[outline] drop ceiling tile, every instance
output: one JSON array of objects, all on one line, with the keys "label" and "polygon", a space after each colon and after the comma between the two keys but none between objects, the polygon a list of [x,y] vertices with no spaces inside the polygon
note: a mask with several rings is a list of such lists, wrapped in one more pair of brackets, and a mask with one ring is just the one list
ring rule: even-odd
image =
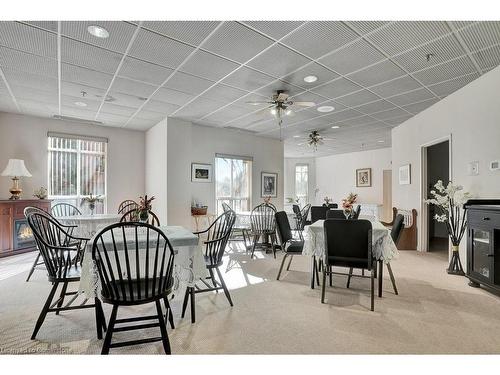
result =
[{"label": "drop ceiling tile", "polygon": [[149,120],[137,118],[132,118],[128,124],[127,123],[126,129],[142,131],[146,131],[158,123],[153,120]]},{"label": "drop ceiling tile", "polygon": [[331,82],[318,87],[312,89],[313,92],[324,96],[332,99],[352,93],[352,92],[360,90],[361,88],[360,86],[348,80],[343,78],[338,79]]},{"label": "drop ceiling tile", "polygon": [[282,40],[283,43],[299,51],[309,57],[315,59],[339,48],[349,42],[358,38],[358,35],[340,21],[311,21]]},{"label": "drop ceiling tile", "polygon": [[373,102],[359,106],[356,107],[356,110],[366,114],[370,114],[383,111],[394,108],[394,105],[390,103],[385,100],[378,100]]},{"label": "drop ceiling tile", "polygon": [[[143,105],[145,100],[144,99],[137,96],[130,95],[122,93],[111,91],[110,91],[108,95],[108,97],[110,97],[114,99],[111,103],[132,108],[137,109]],[[102,96],[97,99],[102,100]]]},{"label": "drop ceiling tile", "polygon": [[58,89],[58,84],[57,79],[45,76],[39,75],[23,72],[9,68],[2,68],[7,81],[11,86],[19,86],[41,90],[49,92],[57,93]]},{"label": "drop ceiling tile", "polygon": [[0,47],[0,67],[6,67],[30,73],[56,78],[58,77],[57,68],[57,61],[53,59],[42,57],[8,48]]},{"label": "drop ceiling tile", "polygon": [[242,97],[247,94],[247,92],[234,88],[222,84],[218,84],[210,89],[205,93],[201,97],[213,100],[221,101],[226,103],[226,104],[234,101]]},{"label": "drop ceiling tile", "polygon": [[64,37],[62,37],[61,44],[61,61],[67,63],[106,73],[113,74],[115,73],[121,60],[121,55],[113,52],[110,52],[101,48],[93,46]]},{"label": "drop ceiling tile", "polygon": [[35,101],[46,104],[58,105],[58,96],[56,92],[45,91],[37,88],[23,86],[19,86],[11,84],[11,89],[13,93],[16,100],[30,100]]},{"label": "drop ceiling tile", "polygon": [[424,88],[420,88],[400,95],[393,96],[387,99],[388,100],[396,105],[401,106],[410,104],[433,98],[435,96],[428,89]]},{"label": "drop ceiling tile", "polygon": [[490,46],[500,44],[500,21],[483,21],[477,23],[458,32],[470,50],[474,52]]},{"label": "drop ceiling tile", "polygon": [[244,21],[244,23],[277,40],[283,37],[291,32],[304,23],[304,21]]},{"label": "drop ceiling tile", "polygon": [[374,31],[390,23],[387,21],[347,21],[346,23],[360,33],[360,34],[365,35]]},{"label": "drop ceiling tile", "polygon": [[126,57],[122,65],[118,74],[123,77],[148,83],[156,85],[160,85],[172,74],[173,70],[154,64],[143,61],[130,57]]},{"label": "drop ceiling tile", "polygon": [[20,99],[17,101],[23,114],[27,114],[37,116],[43,116],[41,117],[51,116],[58,113],[58,106],[56,105],[39,102],[39,101],[23,99]]},{"label": "drop ceiling tile", "polygon": [[95,112],[80,108],[72,106],[70,107],[66,106],[62,106],[61,109],[61,115],[73,117],[87,120],[91,120],[93,121],[95,117]]},{"label": "drop ceiling tile", "polygon": [[125,116],[114,114],[101,112],[98,117],[98,121],[102,121],[105,125],[118,126],[124,126],[127,122],[129,118]]},{"label": "drop ceiling tile", "polygon": [[136,108],[135,108],[119,105],[112,103],[104,103],[104,104],[101,109],[101,113],[118,115],[122,116],[129,117],[132,115],[136,112]]},{"label": "drop ceiling tile", "polygon": [[113,75],[104,73],[89,69],[83,68],[76,66],[62,63],[61,68],[62,80],[69,82],[77,83],[102,89],[107,89],[111,82]]},{"label": "drop ceiling tile", "polygon": [[475,67],[470,60],[469,56],[465,56],[460,58],[414,73],[415,78],[416,78],[426,85],[430,85],[434,84],[460,76],[470,73],[477,72]]},{"label": "drop ceiling tile", "polygon": [[384,61],[360,71],[353,73],[348,75],[348,77],[357,83],[366,87],[374,85],[406,75],[406,73],[393,63],[388,60],[384,60]]},{"label": "drop ceiling tile", "polygon": [[57,23],[57,21],[23,21],[23,23],[27,23],[27,24],[41,28],[48,31],[57,32],[58,28]]},{"label": "drop ceiling tile", "polygon": [[412,115],[408,114],[406,115],[394,118],[383,120],[390,125],[394,125],[392,126],[398,125],[406,121],[412,117],[413,117]]},{"label": "drop ceiling tile", "polygon": [[268,98],[275,94],[276,94],[277,90],[282,90],[290,96],[295,95],[304,91],[302,88],[295,86],[279,80],[277,80],[266,86],[256,91],[256,93],[264,96]]},{"label": "drop ceiling tile", "polygon": [[439,21],[403,21],[399,22],[395,22],[369,35],[367,38],[384,51],[390,56],[392,56],[413,48],[449,33],[450,31],[445,22]]},{"label": "drop ceiling tile", "polygon": [[[62,106],[68,107],[73,107],[76,109],[84,109],[88,111],[92,111],[95,113],[98,109],[100,105],[100,101],[96,100],[89,100],[85,98],[79,97],[75,97],[66,95],[62,95],[61,98],[61,102]],[[81,107],[75,104],[77,102],[81,102],[86,104],[86,106],[85,107]],[[57,97],[56,99],[56,104],[57,102]]]},{"label": "drop ceiling tile", "polygon": [[205,118],[207,121],[222,125],[223,124],[230,121],[240,117],[250,111],[246,111],[242,108],[237,106],[231,105]]},{"label": "drop ceiling tile", "polygon": [[124,78],[116,77],[112,85],[111,90],[117,92],[140,97],[148,97],[156,90],[157,86],[130,80]]},{"label": "drop ceiling tile", "polygon": [[372,114],[372,118],[373,117],[379,120],[384,120],[409,114],[405,111],[402,109],[396,108],[390,110]]},{"label": "drop ceiling tile", "polygon": [[190,100],[194,98],[194,96],[180,91],[175,90],[162,87],[151,97],[156,101],[158,101],[179,106],[182,106]]},{"label": "drop ceiling tile", "polygon": [[324,116],[326,120],[332,123],[333,123],[363,116],[363,114],[356,110],[350,109],[346,109],[346,110],[338,112]]},{"label": "drop ceiling tile", "polygon": [[[231,104],[239,107],[248,109],[248,112],[256,111],[269,106],[266,102],[270,100],[270,97],[254,93],[250,93],[243,97],[242,97]],[[260,104],[249,104],[249,102],[263,102]]]},{"label": "drop ceiling tile", "polygon": [[274,41],[266,37],[237,22],[229,21],[223,24],[204,44],[202,48],[206,50],[239,62],[244,63],[271,45]]},{"label": "drop ceiling tile", "polygon": [[275,80],[275,78],[265,74],[256,71],[250,68],[242,66],[222,81],[222,83],[250,91],[257,89],[266,85]]},{"label": "drop ceiling tile", "polygon": [[143,23],[143,27],[147,28],[156,32],[177,40],[194,45],[200,44],[217,26],[221,22],[215,21],[147,21]]},{"label": "drop ceiling tile", "polygon": [[275,45],[258,56],[246,65],[248,65],[263,72],[271,75],[275,77],[281,77],[287,75],[306,64],[310,62],[310,60],[300,55],[281,45]]},{"label": "drop ceiling tile", "polygon": [[402,107],[406,110],[414,114],[416,114],[426,109],[439,101],[440,100],[436,98],[432,98],[427,100],[420,102],[404,106]]},{"label": "drop ceiling tile", "polygon": [[0,45],[11,48],[54,59],[57,59],[57,37],[55,34],[27,25],[18,22],[6,21],[2,21],[0,24]]},{"label": "drop ceiling tile", "polygon": [[475,72],[464,76],[455,78],[448,81],[429,86],[429,88],[439,96],[443,97],[451,94],[479,77],[479,73]]},{"label": "drop ceiling tile", "polygon": [[315,103],[315,106],[315,107],[297,107],[294,108],[301,108],[313,111],[313,113],[320,113],[316,111],[316,107],[320,105],[331,105],[335,106],[336,104],[335,105],[331,104],[324,104],[324,102],[331,102],[331,101],[311,92],[303,92],[303,93],[289,97],[292,102],[311,102]]},{"label": "drop ceiling tile", "polygon": [[390,97],[398,94],[417,89],[422,87],[416,80],[409,75],[407,75],[370,87],[370,90],[383,97]]},{"label": "drop ceiling tile", "polygon": [[214,84],[214,82],[187,74],[179,72],[176,72],[163,87],[183,92],[188,94],[197,95],[199,94]]},{"label": "drop ceiling tile", "polygon": [[199,119],[212,112],[224,105],[226,103],[223,103],[202,98],[198,98],[188,105],[180,109],[174,116],[182,118],[184,117],[189,118],[194,118]]},{"label": "drop ceiling tile", "polygon": [[177,68],[194,50],[194,48],[185,44],[173,40],[146,30],[141,30],[138,34],[130,50],[129,55],[139,59],[171,68]]},{"label": "drop ceiling tile", "polygon": [[[339,75],[324,67],[316,63],[312,63],[301,69],[293,73],[282,78],[284,82],[285,81],[295,85],[306,89],[310,89],[330,81],[339,77]],[[304,81],[304,77],[312,75],[318,79],[314,82],[310,83]]]},{"label": "drop ceiling tile", "polygon": [[239,67],[239,65],[228,60],[216,56],[210,53],[199,50],[198,49],[180,69],[183,72],[215,81],[218,81]]},{"label": "drop ceiling tile", "polygon": [[500,63],[500,45],[495,46],[491,47],[473,53],[472,55],[482,70],[486,71],[490,69],[499,65]]},{"label": "drop ceiling tile", "polygon": [[357,92],[335,99],[340,103],[350,107],[357,106],[363,104],[372,102],[379,99],[376,95],[372,93],[367,90],[362,90]]},{"label": "drop ceiling tile", "polygon": [[[137,28],[137,26],[131,24],[123,21],[61,21],[61,34],[90,44],[108,49],[115,52],[124,53],[133,35]],[[93,35],[88,32],[88,26],[99,26],[105,29],[109,32],[109,37],[105,38],[100,38]]]},{"label": "drop ceiling tile", "polygon": [[357,117],[350,119],[342,121],[341,125],[339,126],[360,126],[370,124],[376,122],[377,122],[377,120],[370,116],[359,116],[361,117]]},{"label": "drop ceiling tile", "polygon": [[385,59],[384,55],[378,51],[367,42],[363,40],[359,40],[346,46],[332,54],[330,54],[320,59],[319,62],[339,73],[344,75],[361,69]]},{"label": "drop ceiling tile", "polygon": [[[146,111],[150,111],[160,113],[164,115],[168,115],[172,113],[179,108],[179,106],[174,104],[158,101],[154,100],[150,100],[144,105],[143,110]],[[141,118],[147,118],[140,115],[140,112],[137,116]]]},{"label": "drop ceiling tile", "polygon": [[459,30],[466,27],[470,26],[475,23],[477,22],[475,21],[449,21],[455,28],[455,29]]},{"label": "drop ceiling tile", "polygon": [[76,83],[61,81],[61,87],[62,95],[66,95],[76,97],[80,97],[84,96],[85,99],[89,100],[93,100],[100,101],[102,97],[105,93],[106,89],[97,88]]},{"label": "drop ceiling tile", "polygon": [[158,112],[145,110],[146,109],[142,109],[136,116],[137,118],[155,121],[157,123],[163,120],[167,117],[167,114],[163,114]]},{"label": "drop ceiling tile", "polygon": [[[459,43],[454,35],[448,35],[437,40],[426,44],[425,45],[404,53],[393,58],[393,60],[409,72],[414,72],[461,56],[466,54],[466,52]],[[432,54],[429,61],[427,61],[427,54]]]}]

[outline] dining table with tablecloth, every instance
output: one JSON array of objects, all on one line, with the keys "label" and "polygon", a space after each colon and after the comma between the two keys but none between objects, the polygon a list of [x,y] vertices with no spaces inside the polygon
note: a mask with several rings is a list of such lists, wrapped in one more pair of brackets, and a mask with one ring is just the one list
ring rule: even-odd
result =
[{"label": "dining table with tablecloth", "polygon": [[115,223],[119,222],[122,216],[118,214],[92,214],[90,215],[83,215],[63,216],[55,218],[62,224],[65,225],[74,225],[73,235],[84,238],[90,238],[105,227]]}]

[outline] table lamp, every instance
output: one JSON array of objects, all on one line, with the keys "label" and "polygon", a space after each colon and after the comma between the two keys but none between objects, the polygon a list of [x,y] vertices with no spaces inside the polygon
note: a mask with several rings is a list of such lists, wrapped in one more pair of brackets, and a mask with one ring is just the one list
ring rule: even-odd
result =
[{"label": "table lamp", "polygon": [[9,190],[11,194],[10,200],[15,200],[19,199],[22,192],[22,190],[19,185],[19,177],[30,177],[32,176],[25,166],[24,160],[16,159],[10,159],[5,169],[1,174],[1,176],[5,176],[12,177],[13,185]]}]

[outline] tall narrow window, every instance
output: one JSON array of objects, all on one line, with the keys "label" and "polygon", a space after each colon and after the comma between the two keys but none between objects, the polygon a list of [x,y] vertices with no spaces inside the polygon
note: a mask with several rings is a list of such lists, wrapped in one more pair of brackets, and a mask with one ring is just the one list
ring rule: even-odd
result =
[{"label": "tall narrow window", "polygon": [[299,203],[302,205],[306,204],[308,200],[308,165],[296,165],[295,170],[295,192],[296,196],[299,200]]},{"label": "tall narrow window", "polygon": [[[48,138],[48,190],[49,198],[59,202],[65,202],[80,207],[82,198],[91,195],[100,195],[104,201],[96,204],[96,214],[105,212],[106,186],[107,140],[103,138],[80,137],[69,135],[49,133]],[[82,211],[87,211],[84,206]]]},{"label": "tall narrow window", "polygon": [[236,212],[251,210],[251,187],[252,159],[244,157],[222,155],[216,154],[215,170],[216,196],[217,214],[223,213],[222,203],[226,203]]}]

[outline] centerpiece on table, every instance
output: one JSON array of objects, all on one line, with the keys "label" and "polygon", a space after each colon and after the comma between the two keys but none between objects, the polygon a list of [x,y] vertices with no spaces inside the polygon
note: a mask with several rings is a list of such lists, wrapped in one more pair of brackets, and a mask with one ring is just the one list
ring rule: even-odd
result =
[{"label": "centerpiece on table", "polygon": [[93,216],[96,204],[103,201],[103,199],[101,195],[94,195],[90,194],[90,195],[83,198],[82,197],[81,206],[86,203],[87,204],[91,214]]},{"label": "centerpiece on table", "polygon": [[352,216],[354,210],[353,209],[356,202],[357,198],[358,195],[351,192],[346,198],[342,199],[342,206],[344,214],[347,220],[348,219]]},{"label": "centerpiece on table", "polygon": [[463,205],[472,195],[467,192],[463,192],[463,186],[459,185],[455,185],[450,181],[445,188],[442,181],[438,180],[434,186],[436,190],[431,190],[430,194],[435,197],[424,201],[436,206],[441,213],[434,216],[435,220],[446,224],[449,237],[452,244],[452,255],[449,266],[447,270],[449,274],[459,275],[463,276],[464,274],[459,254],[459,246],[465,232],[467,223],[466,218],[466,208],[462,209]]},{"label": "centerpiece on table", "polygon": [[152,201],[156,198],[153,196],[149,198],[146,194],[144,197],[140,196],[139,204],[137,209],[138,217],[140,222],[147,222],[149,218],[149,211],[151,211],[152,205]]},{"label": "centerpiece on table", "polygon": [[326,195],[323,199],[325,203],[323,205],[328,207],[331,202],[333,202],[333,199],[327,196]]},{"label": "centerpiece on table", "polygon": [[33,196],[38,198],[39,199],[43,200],[47,198],[47,188],[46,190],[43,186],[36,190],[35,189]]}]

